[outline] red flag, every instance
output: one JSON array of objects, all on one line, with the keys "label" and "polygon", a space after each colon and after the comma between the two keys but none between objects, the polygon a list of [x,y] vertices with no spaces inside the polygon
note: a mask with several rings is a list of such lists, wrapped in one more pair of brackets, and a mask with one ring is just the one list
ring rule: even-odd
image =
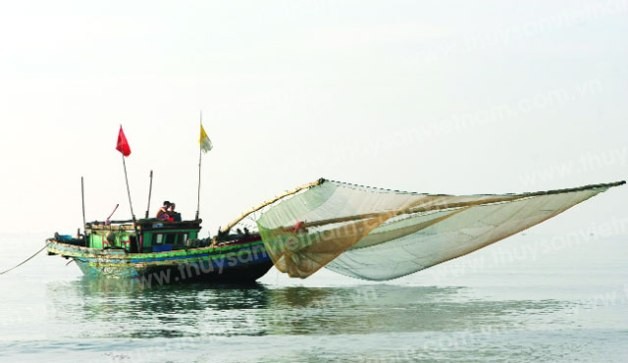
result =
[{"label": "red flag", "polygon": [[127,157],[131,154],[131,150],[124,133],[121,125],[120,127],[116,149],[117,150],[123,154],[123,156]]}]

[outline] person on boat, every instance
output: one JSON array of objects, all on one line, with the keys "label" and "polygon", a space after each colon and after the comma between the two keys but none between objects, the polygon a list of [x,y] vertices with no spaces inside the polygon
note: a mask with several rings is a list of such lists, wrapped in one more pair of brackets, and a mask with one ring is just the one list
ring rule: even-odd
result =
[{"label": "person on boat", "polygon": [[170,218],[169,222],[170,221],[175,221],[180,222],[181,220],[181,214],[175,211],[176,206],[175,203],[170,203],[169,207],[167,208],[167,212]]},{"label": "person on boat", "polygon": [[165,221],[171,221],[171,217],[169,211],[171,204],[173,204],[168,201],[164,201],[163,205],[160,208],[157,213],[156,218]]},{"label": "person on boat", "polygon": [[299,233],[303,232],[307,233],[307,229],[305,223],[305,221],[297,221],[293,227],[291,231],[295,233]]}]

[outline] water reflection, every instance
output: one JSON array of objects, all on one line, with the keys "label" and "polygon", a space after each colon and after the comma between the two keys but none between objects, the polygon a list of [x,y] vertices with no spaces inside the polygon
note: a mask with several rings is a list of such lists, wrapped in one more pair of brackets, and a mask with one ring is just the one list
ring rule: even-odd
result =
[{"label": "water reflection", "polygon": [[325,335],[400,332],[450,332],[486,326],[510,326],[523,314],[547,313],[561,309],[563,303],[556,301],[528,301],[524,300],[502,301],[475,300],[465,295],[465,288],[447,287],[409,287],[382,285],[324,288],[292,287],[268,287],[260,284],[244,287],[195,285],[165,286],[146,290],[118,280],[96,280],[84,278],[76,281],[48,284],[49,301],[53,304],[54,319],[74,327],[64,332],[65,336],[133,338],[292,335]]}]

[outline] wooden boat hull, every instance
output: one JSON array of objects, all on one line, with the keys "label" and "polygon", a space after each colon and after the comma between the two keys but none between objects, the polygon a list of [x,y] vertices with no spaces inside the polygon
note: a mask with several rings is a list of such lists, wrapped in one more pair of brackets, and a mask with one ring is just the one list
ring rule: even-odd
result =
[{"label": "wooden boat hull", "polygon": [[241,243],[232,243],[219,246],[212,246],[160,252],[142,253],[129,253],[124,249],[119,248],[101,249],[89,248],[66,242],[61,242],[51,238],[47,244],[48,253],[52,255],[59,255],[73,260],[86,276],[131,279],[150,286],[202,281],[216,283],[251,283],[263,276],[274,265],[261,240],[250,241]]}]

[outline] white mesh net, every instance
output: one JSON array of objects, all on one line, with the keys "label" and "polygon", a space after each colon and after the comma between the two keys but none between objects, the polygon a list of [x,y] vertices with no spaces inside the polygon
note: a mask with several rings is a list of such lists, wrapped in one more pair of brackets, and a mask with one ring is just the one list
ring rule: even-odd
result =
[{"label": "white mesh net", "polygon": [[546,192],[518,194],[457,196],[420,194],[367,187],[333,181],[326,181],[271,207],[256,221],[267,249],[277,268],[293,277],[305,278],[324,266],[345,275],[370,280],[387,280],[404,276],[474,251],[546,220],[595,195],[621,183],[596,185],[579,188]]}]

